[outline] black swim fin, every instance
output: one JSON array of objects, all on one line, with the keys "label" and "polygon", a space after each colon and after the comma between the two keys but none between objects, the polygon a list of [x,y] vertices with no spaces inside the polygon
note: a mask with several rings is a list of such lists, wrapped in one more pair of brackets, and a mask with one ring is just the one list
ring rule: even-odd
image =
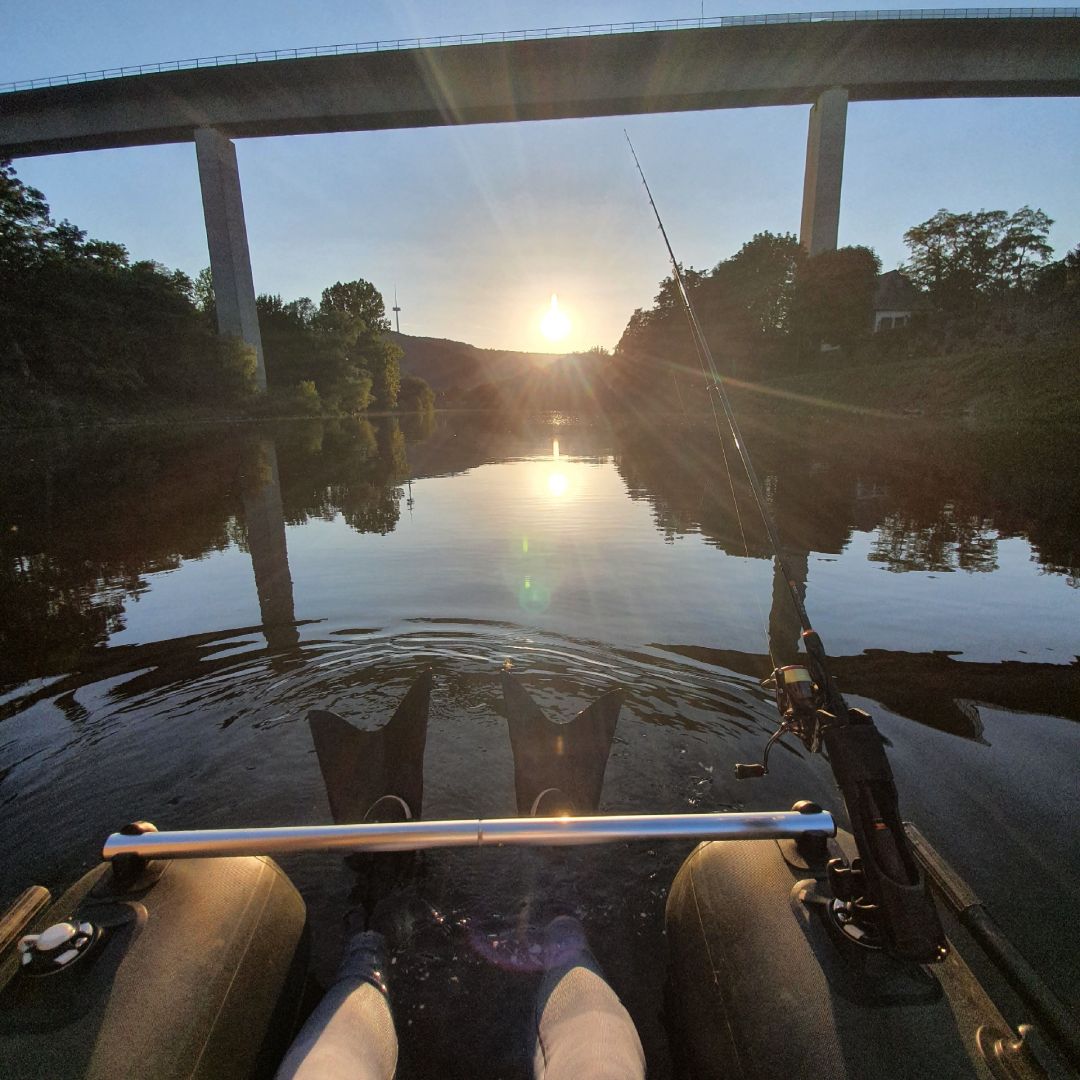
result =
[{"label": "black swim fin", "polygon": [[621,687],[608,691],[566,723],[550,721],[526,692],[513,674],[503,671],[502,686],[514,760],[518,814],[528,815],[537,796],[546,789],[555,788],[566,794],[577,814],[592,814],[598,809],[606,766],[625,692]]},{"label": "black swim fin", "polygon": [[423,762],[426,739],[432,672],[426,669],[416,679],[390,720],[382,727],[372,731],[360,731],[336,713],[323,710],[309,711],[308,721],[335,823],[358,823],[377,799],[386,794],[398,795],[408,804],[414,818],[421,816],[423,791]]}]

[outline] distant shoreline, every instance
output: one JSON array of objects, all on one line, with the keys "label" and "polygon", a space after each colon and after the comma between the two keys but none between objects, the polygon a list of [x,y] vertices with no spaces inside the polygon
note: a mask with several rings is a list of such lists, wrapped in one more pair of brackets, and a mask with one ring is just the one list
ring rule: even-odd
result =
[{"label": "distant shoreline", "polygon": [[[858,415],[889,421],[923,420],[992,428],[1031,422],[1080,425],[1080,350],[1073,344],[1038,342],[1020,346],[969,349],[943,356],[894,359],[862,358],[827,368],[779,374],[756,380],[730,376],[727,382],[737,408],[781,415],[809,411],[818,416]],[[268,418],[235,409],[185,408],[165,404],[127,413],[108,414],[101,405],[49,398],[35,408],[0,421],[0,433],[7,435],[31,431],[134,428],[138,427],[260,423]],[[574,415],[620,416],[618,408],[589,410],[548,401],[522,410],[493,409],[466,401],[437,406],[440,413],[507,411],[535,413],[564,410]],[[695,415],[705,409],[680,410],[660,401],[652,415]],[[416,412],[355,413],[357,418],[412,417]],[[272,418],[284,420],[341,419],[352,414],[335,414]]]}]

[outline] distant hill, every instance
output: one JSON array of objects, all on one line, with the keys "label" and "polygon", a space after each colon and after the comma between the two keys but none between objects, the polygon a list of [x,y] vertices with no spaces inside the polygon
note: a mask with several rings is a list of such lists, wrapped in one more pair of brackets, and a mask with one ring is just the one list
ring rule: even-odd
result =
[{"label": "distant hill", "polygon": [[518,411],[531,412],[556,409],[577,412],[608,404],[619,395],[612,384],[613,369],[611,357],[605,354],[583,353],[555,358],[541,367],[535,367],[514,376],[477,387],[464,397],[468,404],[486,407],[510,408]]},{"label": "distant hill", "polygon": [[403,350],[401,369],[405,373],[421,377],[437,391],[470,391],[482,385],[495,384],[529,375],[543,370],[561,358],[563,354],[534,353],[479,348],[463,342],[395,333],[391,331],[383,335]]}]

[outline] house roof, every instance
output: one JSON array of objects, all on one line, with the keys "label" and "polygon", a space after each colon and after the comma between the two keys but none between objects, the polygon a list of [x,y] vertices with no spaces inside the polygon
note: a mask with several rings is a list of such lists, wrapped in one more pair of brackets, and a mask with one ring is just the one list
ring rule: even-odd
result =
[{"label": "house roof", "polygon": [[897,269],[878,275],[874,304],[875,311],[914,311],[923,306],[923,297],[920,291]]}]

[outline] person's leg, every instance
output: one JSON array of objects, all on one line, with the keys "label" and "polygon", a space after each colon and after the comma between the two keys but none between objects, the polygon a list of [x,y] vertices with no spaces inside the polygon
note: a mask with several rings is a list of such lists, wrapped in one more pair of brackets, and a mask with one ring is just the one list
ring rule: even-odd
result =
[{"label": "person's leg", "polygon": [[398,1044],[384,980],[384,939],[380,933],[365,931],[355,935],[348,944],[335,981],[296,1037],[275,1075],[275,1080],[391,1080],[396,1071]]},{"label": "person's leg", "polygon": [[534,1073],[537,1080],[636,1080],[645,1076],[645,1059],[639,1036],[629,1014],[605,979],[589,949],[581,923],[569,916],[562,916],[552,921],[546,933],[545,954],[549,967],[539,989],[536,1010],[536,1042],[534,1054]]},{"label": "person's leg", "polygon": [[[347,920],[357,931],[350,936],[334,982],[294,1040],[274,1080],[391,1080],[396,1071],[398,1045],[385,982],[385,955],[387,935],[392,933],[395,915],[403,899],[405,880],[413,862],[413,852],[368,854],[347,859],[358,875]],[[398,795],[385,795],[373,802],[363,820],[387,822],[411,820],[411,807]]]}]

